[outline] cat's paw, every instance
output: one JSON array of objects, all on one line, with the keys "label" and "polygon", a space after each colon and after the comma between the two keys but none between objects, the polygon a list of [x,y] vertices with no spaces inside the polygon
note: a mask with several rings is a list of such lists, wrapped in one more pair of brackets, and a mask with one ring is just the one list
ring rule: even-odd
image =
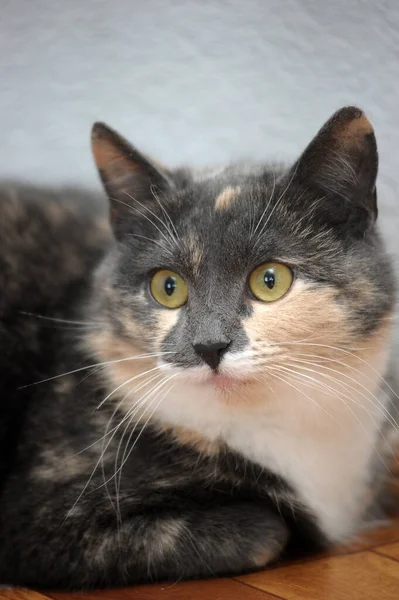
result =
[{"label": "cat's paw", "polygon": [[276,521],[271,529],[269,525],[267,532],[265,532],[265,541],[259,540],[254,544],[254,548],[250,555],[251,569],[261,569],[276,561],[281,555],[287,543],[289,535],[286,525],[282,522]]},{"label": "cat's paw", "polygon": [[279,547],[271,548],[269,544],[266,544],[263,548],[261,547],[252,554],[251,558],[251,562],[254,569],[261,569],[266,567],[277,559],[281,553],[281,549],[279,545]]}]

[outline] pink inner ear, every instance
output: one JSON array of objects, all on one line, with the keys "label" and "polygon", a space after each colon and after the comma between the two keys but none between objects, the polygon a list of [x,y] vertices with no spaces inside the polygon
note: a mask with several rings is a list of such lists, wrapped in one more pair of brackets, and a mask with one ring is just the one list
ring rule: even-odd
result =
[{"label": "pink inner ear", "polygon": [[103,177],[110,180],[114,180],[125,176],[134,174],[138,169],[137,164],[124,154],[108,140],[102,139],[93,140],[92,149],[97,168],[102,172]]},{"label": "pink inner ear", "polygon": [[353,119],[346,123],[339,124],[334,128],[332,130],[332,136],[335,143],[345,151],[350,152],[352,147],[354,151],[359,151],[364,143],[365,136],[373,133],[373,128],[370,122],[364,114],[362,113],[360,117]]},{"label": "pink inner ear", "polygon": [[299,176],[311,184],[312,181],[322,188],[333,191],[344,197],[352,197],[357,194],[366,195],[370,194],[374,189],[378,166],[378,156],[373,129],[370,122],[361,110],[353,107],[347,107],[334,114],[320,130],[305,150],[296,165]]}]

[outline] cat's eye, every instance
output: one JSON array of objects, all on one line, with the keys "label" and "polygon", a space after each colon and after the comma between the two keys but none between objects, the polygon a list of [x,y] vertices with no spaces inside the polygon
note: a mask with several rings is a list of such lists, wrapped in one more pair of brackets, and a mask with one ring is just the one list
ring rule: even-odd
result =
[{"label": "cat's eye", "polygon": [[277,300],[284,296],[290,289],[293,279],[293,274],[290,268],[283,264],[270,262],[259,266],[251,274],[249,280],[249,288],[253,295],[259,300],[265,302],[272,302]]},{"label": "cat's eye", "polygon": [[168,308],[173,309],[181,307],[186,303],[188,296],[188,291],[187,286],[182,278],[177,274],[169,270],[159,270],[153,276],[150,285],[151,293],[154,299],[161,305]]}]

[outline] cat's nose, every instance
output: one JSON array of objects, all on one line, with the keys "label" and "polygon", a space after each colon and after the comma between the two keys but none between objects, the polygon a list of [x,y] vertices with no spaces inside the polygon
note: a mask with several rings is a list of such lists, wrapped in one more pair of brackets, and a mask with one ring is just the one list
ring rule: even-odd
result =
[{"label": "cat's nose", "polygon": [[194,343],[193,346],[195,351],[213,370],[217,370],[218,367],[222,359],[224,353],[230,344],[230,340],[221,340],[216,342],[204,343]]}]

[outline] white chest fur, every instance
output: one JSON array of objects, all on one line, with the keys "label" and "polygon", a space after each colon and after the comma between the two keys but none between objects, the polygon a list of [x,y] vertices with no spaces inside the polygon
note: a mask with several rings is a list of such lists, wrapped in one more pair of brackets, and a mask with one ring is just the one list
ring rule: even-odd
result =
[{"label": "white chest fur", "polygon": [[273,383],[273,392],[265,385],[243,387],[231,401],[223,400],[211,384],[192,383],[185,379],[179,380],[157,409],[155,417],[165,423],[190,429],[211,440],[220,439],[249,459],[285,478],[294,488],[299,498],[314,514],[324,532],[332,540],[342,540],[356,530],[364,508],[368,482],[370,460],[375,450],[375,444],[384,413],[375,396],[378,385],[377,370],[384,363],[385,357],[379,354],[371,364],[357,365],[356,374],[351,372],[350,391],[335,394],[304,384],[281,382]]}]

